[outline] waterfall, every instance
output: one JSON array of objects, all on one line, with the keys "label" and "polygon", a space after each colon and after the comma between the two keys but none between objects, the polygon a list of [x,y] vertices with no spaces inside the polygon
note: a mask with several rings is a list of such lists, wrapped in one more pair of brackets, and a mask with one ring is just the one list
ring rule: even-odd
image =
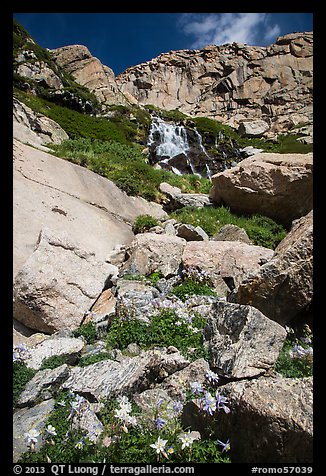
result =
[{"label": "waterfall", "polygon": [[186,128],[182,125],[176,125],[164,122],[163,120],[155,116],[152,119],[147,146],[153,145],[157,140],[160,144],[156,147],[155,152],[158,156],[164,156],[168,158],[171,158],[183,153],[183,154],[187,155],[189,147]]},{"label": "waterfall", "polygon": [[182,172],[178,168],[169,163],[170,160],[179,155],[183,154],[186,162],[193,174],[202,177],[196,170],[189,155],[190,146],[189,146],[186,128],[182,125],[177,125],[166,122],[160,118],[152,115],[152,121],[147,144],[149,148],[153,147],[156,157],[163,157],[159,162],[169,165],[172,171],[178,175],[182,175]]},{"label": "waterfall", "polygon": [[[202,143],[202,138],[195,126],[194,130],[198,141],[199,147],[200,149],[209,160],[210,161],[211,159],[208,154],[205,148]],[[205,165],[208,179],[211,179],[212,175],[211,171],[207,162]]]}]

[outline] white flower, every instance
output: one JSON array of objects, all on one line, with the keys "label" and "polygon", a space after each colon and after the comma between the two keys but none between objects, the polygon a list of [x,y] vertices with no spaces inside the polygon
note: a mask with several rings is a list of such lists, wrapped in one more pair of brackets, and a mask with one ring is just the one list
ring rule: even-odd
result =
[{"label": "white flower", "polygon": [[37,442],[38,436],[41,434],[35,429],[31,429],[30,431],[24,434],[25,438],[27,439],[27,443],[30,444],[36,444]]},{"label": "white flower", "polygon": [[162,453],[164,452],[165,446],[167,442],[167,440],[164,440],[160,438],[162,437],[158,437],[157,441],[149,446],[155,449],[157,454]]},{"label": "white flower", "polygon": [[186,448],[187,447],[191,447],[193,443],[196,438],[192,435],[191,435],[190,431],[187,433],[185,433],[179,436],[180,441],[181,439],[182,445],[182,449]]},{"label": "white flower", "polygon": [[46,429],[46,432],[51,435],[55,436],[57,435],[55,427],[53,427],[53,426],[49,424]]}]

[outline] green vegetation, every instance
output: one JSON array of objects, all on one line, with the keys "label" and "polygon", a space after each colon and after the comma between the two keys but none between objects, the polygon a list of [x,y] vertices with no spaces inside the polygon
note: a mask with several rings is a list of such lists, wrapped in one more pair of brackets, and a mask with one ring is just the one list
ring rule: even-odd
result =
[{"label": "green vegetation", "polygon": [[36,371],[27,367],[25,363],[21,361],[14,361],[13,364],[13,404],[15,405],[21,393],[25,387],[28,382],[34,377]]},{"label": "green vegetation", "polygon": [[[163,309],[156,315],[151,318],[150,325],[134,318],[130,310],[126,309],[121,310],[112,322],[107,334],[106,341],[108,349],[117,348],[123,351],[129,344],[134,343],[145,349],[151,348],[157,346],[161,347],[172,345],[176,347],[189,358],[193,359],[207,356],[207,351],[203,344],[203,337],[202,330],[205,324],[205,319],[198,316],[194,316],[191,321],[191,327],[186,320],[180,318],[174,310],[167,309]],[[189,353],[190,348],[196,349],[193,352]]]},{"label": "green vegetation", "polygon": [[160,225],[159,221],[155,218],[149,215],[141,215],[136,218],[136,219],[133,225],[132,229],[135,234],[147,232],[150,228]]},{"label": "green vegetation", "polygon": [[63,355],[59,355],[61,356],[53,356],[48,358],[43,361],[41,366],[40,370],[49,369],[53,369],[58,367],[62,365],[67,363],[67,357]]},{"label": "green vegetation", "polygon": [[95,324],[91,321],[86,324],[82,324],[79,328],[74,331],[74,336],[77,337],[83,336],[87,343],[88,344],[92,344],[95,342],[96,338],[96,328]]},{"label": "green vegetation", "polygon": [[275,370],[285,377],[292,378],[299,378],[313,376],[313,336],[311,331],[307,325],[305,325],[303,331],[298,334],[294,329],[287,328],[288,330],[288,336],[284,343],[281,351],[275,365]]},{"label": "green vegetation", "polygon": [[206,284],[201,283],[192,279],[185,279],[182,283],[177,285],[173,288],[172,293],[184,302],[190,297],[196,295],[217,296],[216,292],[212,288]]},{"label": "green vegetation", "polygon": [[81,357],[78,362],[78,366],[83,367],[99,362],[104,360],[111,359],[111,355],[107,352],[100,352],[92,355],[86,355]]},{"label": "green vegetation", "polygon": [[210,237],[219,232],[222,227],[227,224],[233,224],[245,229],[249,237],[255,245],[263,246],[269,248],[274,249],[278,244],[286,235],[287,231],[283,226],[278,224],[270,218],[258,215],[246,216],[241,216],[231,213],[229,208],[221,206],[222,207],[207,207],[201,208],[187,207],[174,211],[170,216],[183,223],[190,224],[196,226],[201,226]]}]

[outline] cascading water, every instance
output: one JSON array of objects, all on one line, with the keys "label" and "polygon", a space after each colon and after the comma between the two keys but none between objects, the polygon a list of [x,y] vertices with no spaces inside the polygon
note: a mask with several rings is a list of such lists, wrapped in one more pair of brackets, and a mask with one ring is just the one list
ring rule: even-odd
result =
[{"label": "cascading water", "polygon": [[201,176],[196,170],[190,157],[189,156],[190,147],[188,142],[187,129],[182,125],[177,125],[165,122],[160,118],[156,116],[152,116],[152,121],[147,144],[150,149],[153,149],[155,156],[159,158],[159,163],[163,165],[164,164],[170,168],[175,173],[182,176],[182,171],[172,163],[171,159],[178,157],[184,158],[185,161],[191,172],[196,175]]},{"label": "cascading water", "polygon": [[203,144],[202,137],[195,126],[187,127],[181,124],[175,124],[166,122],[159,117],[152,115],[152,120],[147,143],[149,150],[149,159],[151,164],[157,164],[163,168],[170,170],[179,175],[186,174],[192,174],[202,177],[206,177],[210,179],[214,174],[232,166],[239,160],[241,160],[241,152],[236,142],[227,136],[221,131],[214,137],[206,136],[206,142],[208,142],[213,150],[210,157]]}]

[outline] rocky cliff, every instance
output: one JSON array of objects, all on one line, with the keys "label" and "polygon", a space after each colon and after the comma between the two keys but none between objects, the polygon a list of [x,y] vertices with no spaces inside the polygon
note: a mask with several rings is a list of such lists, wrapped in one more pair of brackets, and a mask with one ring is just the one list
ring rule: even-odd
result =
[{"label": "rocky cliff", "polygon": [[238,127],[241,122],[257,118],[265,120],[270,128],[270,133],[285,131],[291,127],[312,122],[313,54],[313,32],[289,34],[278,38],[275,44],[265,47],[250,46],[237,43],[207,46],[199,50],[181,50],[164,53],[151,60],[128,69],[115,78],[123,93],[130,93],[142,104],[152,104],[164,109],[178,109],[186,114],[210,117],[225,122],[234,127]]}]

